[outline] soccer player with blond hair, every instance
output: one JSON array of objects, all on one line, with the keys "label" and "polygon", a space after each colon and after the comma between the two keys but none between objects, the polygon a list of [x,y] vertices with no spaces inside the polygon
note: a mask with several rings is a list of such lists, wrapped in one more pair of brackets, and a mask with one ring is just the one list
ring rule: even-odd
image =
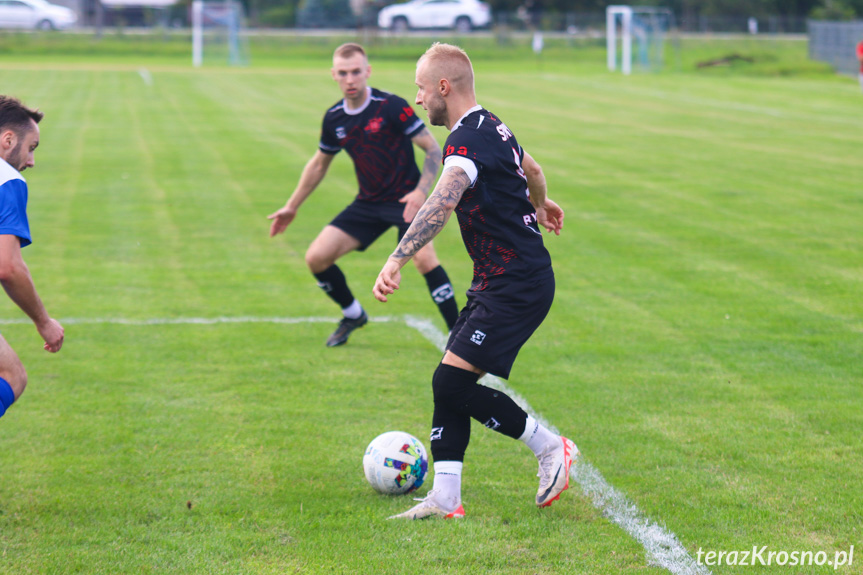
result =
[{"label": "soccer player with blond hair", "polygon": [[444,146],[443,172],[435,188],[379,274],[372,292],[383,302],[400,286],[400,269],[439,233],[455,211],[465,246],[473,262],[474,273],[466,305],[450,335],[444,355],[432,378],[434,406],[430,439],[434,470],[434,488],[414,507],[394,518],[464,517],[461,496],[461,477],[472,417],[486,427],[525,443],[538,458],[540,481],[534,503],[542,508],[551,505],[569,485],[569,470],[578,453],[575,443],[546,429],[504,393],[477,383],[486,372],[507,379],[519,350],[542,322],[551,308],[555,286],[551,260],[543,242],[540,226],[559,235],[563,226],[564,211],[547,196],[546,181],[541,167],[518,143],[514,134],[500,118],[476,103],[473,66],[466,52],[455,46],[435,43],[419,60],[416,67],[417,103],[427,111],[430,124],[444,126],[451,132]]},{"label": "soccer player with blond hair", "polygon": [[[371,69],[365,51],[359,44],[347,43],[338,47],[333,54],[332,75],[344,97],[330,108],[324,116],[318,150],[305,166],[295,190],[284,207],[270,215],[270,237],[282,233],[295,218],[300,207],[321,182],[336,154],[343,148],[353,160],[359,185],[358,197],[319,233],[306,252],[306,262],[319,285],[341,308],[344,316],[325,344],[329,347],[345,344],[350,334],[368,322],[367,314],[348,286],[346,278],[335,261],[352,251],[363,251],[391,227],[397,227],[400,240],[425,199],[436,178],[441,157],[437,141],[409,104],[398,96],[368,86]],[[431,295],[450,330],[458,317],[458,309],[448,275],[440,264],[432,245],[428,244],[414,259],[415,266],[424,277]],[[426,154],[421,174],[414,160],[414,144]]]}]

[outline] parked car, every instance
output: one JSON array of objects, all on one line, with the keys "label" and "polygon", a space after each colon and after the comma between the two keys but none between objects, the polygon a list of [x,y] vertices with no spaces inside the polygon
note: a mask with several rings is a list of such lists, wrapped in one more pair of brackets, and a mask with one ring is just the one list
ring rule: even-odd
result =
[{"label": "parked car", "polygon": [[491,23],[491,15],[490,6],[485,2],[477,0],[413,0],[406,3],[387,6],[381,10],[378,16],[378,27],[400,31],[422,28],[453,28],[460,32],[465,33],[475,28],[486,27]]},{"label": "parked car", "polygon": [[44,0],[0,0],[0,28],[34,28],[47,30],[67,28],[76,22],[77,18],[74,11],[66,7],[48,3]]}]

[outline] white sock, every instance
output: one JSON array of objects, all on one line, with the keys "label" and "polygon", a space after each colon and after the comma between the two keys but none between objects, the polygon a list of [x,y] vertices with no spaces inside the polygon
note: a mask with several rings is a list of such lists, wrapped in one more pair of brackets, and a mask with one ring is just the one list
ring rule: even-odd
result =
[{"label": "white sock", "polygon": [[361,317],[363,313],[363,309],[361,305],[357,299],[354,300],[347,308],[343,308],[343,313],[346,318],[351,319],[357,319]]},{"label": "white sock", "polygon": [[524,432],[518,439],[525,443],[534,453],[538,458],[546,448],[550,446],[557,446],[560,440],[558,435],[554,434],[535,420],[532,416],[528,415],[527,418]]},{"label": "white sock", "polygon": [[437,500],[453,510],[461,503],[460,491],[463,462],[457,461],[435,461],[433,465],[434,471],[434,477],[433,490],[437,492],[438,496]]}]

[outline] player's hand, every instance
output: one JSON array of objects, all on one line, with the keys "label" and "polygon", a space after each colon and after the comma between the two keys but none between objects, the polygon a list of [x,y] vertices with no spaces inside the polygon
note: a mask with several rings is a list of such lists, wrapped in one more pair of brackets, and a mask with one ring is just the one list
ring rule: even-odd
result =
[{"label": "player's hand", "polygon": [[395,290],[399,289],[399,285],[401,280],[401,265],[396,261],[392,259],[388,259],[377,278],[373,290],[373,294],[376,299],[382,302],[387,302],[387,295],[393,294]]},{"label": "player's hand", "polygon": [[279,210],[269,215],[267,219],[272,220],[269,236],[273,237],[283,232],[294,219],[297,213],[296,209],[285,206]]},{"label": "player's hand", "polygon": [[426,194],[419,190],[415,190],[407,194],[398,201],[406,205],[403,214],[404,221],[410,224],[426,200]]},{"label": "player's hand", "polygon": [[39,333],[45,342],[43,348],[47,351],[54,353],[58,352],[62,347],[64,339],[64,329],[60,323],[52,318],[49,318],[47,322],[36,326]]},{"label": "player's hand", "polygon": [[542,208],[537,208],[537,222],[541,225],[548,231],[559,235],[563,227],[564,215],[562,208],[550,199],[546,199],[545,204]]}]

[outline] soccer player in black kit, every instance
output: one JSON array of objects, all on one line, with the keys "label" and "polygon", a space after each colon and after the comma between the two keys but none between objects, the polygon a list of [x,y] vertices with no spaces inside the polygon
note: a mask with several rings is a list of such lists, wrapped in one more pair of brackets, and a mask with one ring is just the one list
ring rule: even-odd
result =
[{"label": "soccer player in black kit", "polygon": [[[398,96],[369,87],[367,83],[371,71],[365,51],[359,44],[347,43],[334,51],[332,74],[345,97],[326,112],[323,122],[319,149],[306,165],[295,190],[284,207],[269,216],[271,221],[270,237],[282,233],[294,219],[300,206],[323,179],[334,157],[341,149],[345,149],[354,162],[359,188],[357,198],[323,229],[307,250],[305,259],[318,284],[342,309],[344,317],[326,343],[329,348],[346,343],[351,332],[367,323],[368,316],[349,288],[345,276],[334,262],[353,250],[363,251],[391,227],[396,226],[401,239],[434,183],[441,157],[435,138],[407,102]],[[458,309],[448,276],[438,260],[430,243],[417,253],[414,262],[419,272],[425,277],[429,290],[450,330],[458,317]],[[421,174],[415,162],[413,144],[420,147],[426,155]]]},{"label": "soccer player in black kit", "polygon": [[435,472],[433,488],[419,504],[393,518],[464,517],[461,499],[461,473],[472,417],[489,428],[526,443],[538,457],[540,482],[535,501],[540,508],[552,504],[568,486],[570,466],[579,453],[573,442],[546,429],[504,393],[478,384],[478,379],[487,372],[507,379],[518,351],[546,317],[554,297],[554,278],[550,257],[543,244],[539,225],[559,235],[563,224],[564,211],[546,196],[546,182],[541,167],[521,148],[512,132],[498,117],[476,104],[473,70],[469,58],[459,47],[436,43],[418,60],[416,73],[417,101],[428,113],[430,124],[446,126],[451,132],[444,146],[444,168],[439,182],[377,278],[373,293],[382,302],[399,287],[401,268],[441,230],[455,210],[465,246],[474,264],[474,278],[468,293],[468,301],[450,335],[445,354],[433,376],[434,413],[430,440]]}]

